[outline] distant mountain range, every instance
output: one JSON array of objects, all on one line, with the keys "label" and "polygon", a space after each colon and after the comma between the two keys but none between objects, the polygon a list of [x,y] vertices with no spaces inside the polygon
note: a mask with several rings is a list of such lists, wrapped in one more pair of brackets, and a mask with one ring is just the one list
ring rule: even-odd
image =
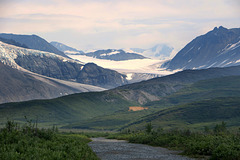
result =
[{"label": "distant mountain range", "polygon": [[100,59],[106,59],[110,60],[119,61],[135,59],[154,58],[163,59],[161,60],[169,59],[174,48],[166,44],[159,44],[154,46],[154,47],[147,49],[134,48],[126,49],[108,49],[96,50],[91,52],[87,52],[85,53],[82,51],[68,46],[62,43],[56,42],[50,42],[50,44],[51,44],[59,50],[63,52],[68,55],[84,55]]},{"label": "distant mountain range", "polygon": [[144,59],[147,58],[139,54],[132,52],[125,51],[121,49],[114,49],[98,50],[91,52],[85,53],[83,52],[63,44],[58,42],[51,42],[52,45],[58,49],[64,52],[65,54],[70,55],[86,55],[86,56],[95,58],[100,59],[105,59],[109,60],[120,61],[136,59]]},{"label": "distant mountain range", "polygon": [[215,67],[225,67],[229,66],[240,65],[240,28],[227,29],[221,26],[218,28],[216,27],[211,31],[204,35],[197,37],[189,43],[181,50],[177,54],[172,60],[162,66],[172,70],[179,69],[199,69]]},{"label": "distant mountain range", "polygon": [[158,44],[151,48],[147,49],[133,48],[131,48],[129,49],[135,52],[140,53],[145,56],[151,58],[155,58],[163,60],[171,58],[171,55],[174,49],[174,48],[166,44]]}]

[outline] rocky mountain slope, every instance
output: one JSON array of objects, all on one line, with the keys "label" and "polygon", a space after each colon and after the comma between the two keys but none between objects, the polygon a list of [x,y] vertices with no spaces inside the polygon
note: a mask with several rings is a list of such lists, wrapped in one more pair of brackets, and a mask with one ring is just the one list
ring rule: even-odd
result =
[{"label": "rocky mountain slope", "polygon": [[0,42],[0,59],[3,63],[15,68],[19,68],[19,66],[25,69],[35,73],[50,77],[64,80],[68,80],[81,83],[99,86],[105,88],[113,88],[127,83],[126,76],[119,73],[113,70],[105,69],[94,64],[84,64],[80,62],[64,57],[52,53],[18,47]]},{"label": "rocky mountain slope", "polygon": [[49,43],[44,39],[36,35],[25,35],[9,34],[1,33],[0,36],[2,38],[10,40],[14,40],[14,41],[23,45],[30,49],[33,49],[43,51],[54,53],[58,55],[60,55],[64,57],[68,57],[61,51],[60,51]]},{"label": "rocky mountain slope", "polygon": [[221,26],[219,28],[215,27],[212,31],[209,32],[204,35],[197,37],[189,43],[181,50],[177,54],[172,60],[163,66],[167,68],[172,70],[177,69],[200,69],[214,67],[225,67],[229,66],[240,65],[240,28],[227,29]]},{"label": "rocky mountain slope", "polygon": [[0,41],[5,43],[8,44],[20,47],[24,48],[28,48],[25,44],[21,44],[21,43],[14,41],[16,40],[11,39],[7,39],[0,37]]},{"label": "rocky mountain slope", "polygon": [[31,100],[36,99],[49,99],[71,94],[76,93],[94,91],[103,91],[104,89],[103,88],[87,85],[70,82],[67,82],[51,78],[49,78],[36,74],[28,72],[24,72],[10,67],[0,62],[0,98],[0,103],[15,102]]}]

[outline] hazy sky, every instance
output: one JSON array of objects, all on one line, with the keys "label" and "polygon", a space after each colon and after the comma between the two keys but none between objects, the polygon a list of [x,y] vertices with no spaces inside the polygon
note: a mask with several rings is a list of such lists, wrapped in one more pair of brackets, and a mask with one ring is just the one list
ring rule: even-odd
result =
[{"label": "hazy sky", "polygon": [[180,49],[190,41],[197,36],[203,34],[217,26],[221,25],[228,28],[240,28],[240,0],[0,0],[0,32],[14,33],[19,34],[36,34],[44,38],[48,41],[58,41],[79,49],[108,48],[149,48],[156,44],[163,43],[169,44],[178,50]]}]

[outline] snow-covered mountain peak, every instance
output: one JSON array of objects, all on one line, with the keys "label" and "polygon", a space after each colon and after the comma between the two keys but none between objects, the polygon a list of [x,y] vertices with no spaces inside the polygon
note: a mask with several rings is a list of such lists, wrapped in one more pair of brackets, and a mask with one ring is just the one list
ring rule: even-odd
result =
[{"label": "snow-covered mountain peak", "polygon": [[153,47],[148,49],[133,48],[131,48],[129,49],[133,52],[135,52],[147,57],[152,58],[164,60],[171,58],[174,48],[166,44],[158,44]]}]

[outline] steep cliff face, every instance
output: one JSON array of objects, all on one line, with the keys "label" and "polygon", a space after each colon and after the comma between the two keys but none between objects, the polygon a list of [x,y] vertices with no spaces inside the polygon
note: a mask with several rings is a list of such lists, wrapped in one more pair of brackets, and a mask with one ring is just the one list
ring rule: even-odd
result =
[{"label": "steep cliff face", "polygon": [[93,63],[89,63],[85,65],[79,74],[77,78],[77,81],[81,83],[85,83],[93,85],[101,86],[105,88],[113,88],[110,86],[120,86],[124,84],[127,84],[126,75],[119,74],[118,72],[100,67]]},{"label": "steep cliff face", "polygon": [[76,80],[77,77],[79,72],[81,71],[81,67],[85,66],[84,65],[76,63],[70,62],[65,62],[60,59],[56,58],[51,58],[44,56],[26,55],[22,55],[24,56],[18,56],[15,60],[16,63],[20,66],[26,69],[35,73],[36,73],[50,77],[51,77],[64,80]]}]

